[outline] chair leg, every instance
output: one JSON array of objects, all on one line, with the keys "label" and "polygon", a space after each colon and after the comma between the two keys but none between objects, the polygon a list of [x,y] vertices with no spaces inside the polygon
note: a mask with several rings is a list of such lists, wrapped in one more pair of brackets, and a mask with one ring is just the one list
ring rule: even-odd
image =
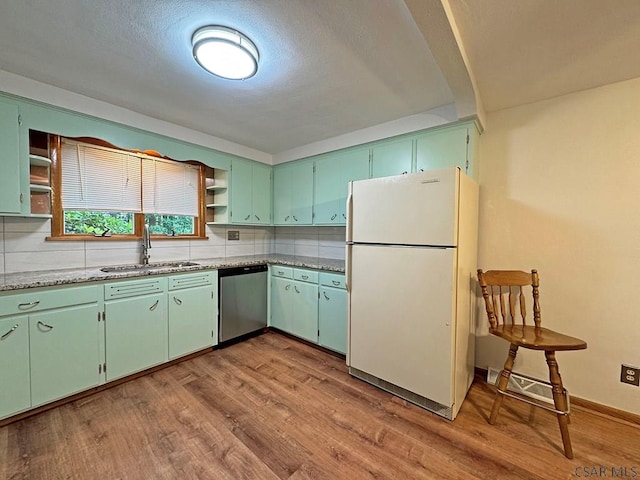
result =
[{"label": "chair leg", "polygon": [[[568,405],[566,394],[559,371],[554,351],[545,351],[545,356],[549,369],[550,381],[552,385],[552,390],[555,408],[566,413]],[[573,459],[573,455],[568,425],[569,419],[567,414],[557,413],[557,416],[561,434],[565,455],[569,459]]]},{"label": "chair leg", "polygon": [[[508,356],[500,375],[497,387],[499,391],[506,392],[518,349],[518,345],[511,344],[510,347]],[[500,392],[496,392],[495,399],[492,408],[489,420],[489,424],[494,424],[503,401],[503,396]]]}]

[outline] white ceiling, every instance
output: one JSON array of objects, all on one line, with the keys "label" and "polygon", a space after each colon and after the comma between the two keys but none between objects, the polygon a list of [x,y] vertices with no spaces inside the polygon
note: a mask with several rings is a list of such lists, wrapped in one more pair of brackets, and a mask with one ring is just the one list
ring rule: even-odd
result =
[{"label": "white ceiling", "polygon": [[[0,69],[272,154],[454,103],[461,118],[484,108],[490,111],[640,76],[640,0],[134,0],[4,0],[0,9]],[[191,56],[190,37],[197,28],[211,23],[234,27],[251,37],[260,50],[261,62],[257,76],[241,82],[220,79],[201,70]]]}]

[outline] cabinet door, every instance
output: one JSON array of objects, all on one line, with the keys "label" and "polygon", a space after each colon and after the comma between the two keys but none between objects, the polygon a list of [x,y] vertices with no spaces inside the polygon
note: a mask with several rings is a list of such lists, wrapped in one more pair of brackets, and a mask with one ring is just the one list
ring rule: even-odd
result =
[{"label": "cabinet door", "polygon": [[339,224],[346,224],[346,202],[348,194],[348,183],[351,181],[360,180],[369,178],[369,148],[351,151],[341,157],[341,173],[340,184],[339,207]]},{"label": "cabinet door", "polygon": [[274,225],[280,225],[292,223],[291,209],[292,189],[292,169],[290,165],[285,167],[275,168],[273,172],[274,183],[273,187],[274,209]]},{"label": "cabinet door", "polygon": [[291,284],[291,280],[283,278],[278,278],[272,277],[271,282],[271,302],[270,306],[271,312],[271,318],[270,325],[276,328],[289,332],[292,330],[291,317],[291,303],[290,298]]},{"label": "cabinet door", "polygon": [[444,129],[428,133],[418,138],[417,143],[416,170],[420,171],[432,169],[439,169],[458,166],[464,171],[466,171],[467,161],[467,126],[460,126],[460,127]]},{"label": "cabinet door", "polygon": [[217,326],[216,318],[217,310],[216,306],[217,298],[214,298],[212,286],[204,286],[169,292],[169,305],[168,309],[169,317],[169,360],[212,346],[215,342],[215,330]]},{"label": "cabinet door", "polygon": [[320,286],[318,324],[319,336],[318,343],[323,346],[341,353],[346,353],[347,337],[347,294],[346,290]]},{"label": "cabinet door", "polygon": [[167,361],[168,355],[166,301],[166,294],[155,294],[105,302],[106,348],[107,382]]},{"label": "cabinet door", "polygon": [[28,329],[28,316],[12,317],[0,321],[0,419],[27,409],[31,406],[30,383],[29,338]]},{"label": "cabinet door", "polygon": [[406,139],[376,146],[372,148],[372,177],[374,178],[405,174],[411,171],[412,156],[413,144],[411,139]]},{"label": "cabinet door", "polygon": [[331,224],[340,223],[340,200],[343,189],[340,184],[341,180],[341,167],[340,158],[333,156],[316,160],[315,165],[314,213],[314,224]]},{"label": "cabinet door", "polygon": [[318,342],[318,286],[314,284],[292,281],[289,295],[291,304],[292,326],[291,333],[307,340],[314,342]]},{"label": "cabinet door", "polygon": [[0,100],[0,173],[0,213],[8,213],[19,214],[21,210],[20,191],[21,182],[20,174],[19,136],[18,117],[19,111],[17,105]]},{"label": "cabinet door", "polygon": [[32,406],[35,407],[70,395],[98,385],[100,380],[98,367],[101,362],[99,354],[99,330],[97,318],[98,309],[96,304],[92,304],[55,310],[31,315],[29,319],[31,362],[31,384]]},{"label": "cabinet door", "polygon": [[258,165],[253,165],[252,190],[252,208],[253,212],[252,223],[261,224],[271,224],[271,201],[272,197],[271,180],[271,167]]},{"label": "cabinet door", "polygon": [[231,205],[232,215],[231,222],[237,224],[252,223],[252,194],[251,190],[252,186],[252,165],[244,162],[234,162],[232,167],[231,182]]},{"label": "cabinet door", "polygon": [[309,162],[295,164],[292,167],[292,186],[291,207],[292,223],[296,225],[312,225],[313,184],[313,164]]}]

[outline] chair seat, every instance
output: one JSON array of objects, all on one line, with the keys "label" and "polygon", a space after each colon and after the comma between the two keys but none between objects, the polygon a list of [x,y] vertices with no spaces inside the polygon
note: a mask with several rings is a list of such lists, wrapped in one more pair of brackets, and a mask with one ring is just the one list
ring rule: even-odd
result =
[{"label": "chair seat", "polygon": [[587,344],[583,340],[556,332],[542,327],[538,328],[526,325],[514,325],[508,324],[498,326],[490,329],[490,333],[504,339],[517,346],[535,350],[555,351],[587,349]]}]

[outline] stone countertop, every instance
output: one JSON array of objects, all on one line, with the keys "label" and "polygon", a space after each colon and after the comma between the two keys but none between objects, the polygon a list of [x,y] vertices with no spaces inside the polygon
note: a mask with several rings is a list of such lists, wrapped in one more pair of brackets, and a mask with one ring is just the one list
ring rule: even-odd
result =
[{"label": "stone countertop", "polygon": [[142,269],[108,272],[102,272],[99,267],[83,269],[74,269],[39,271],[4,274],[0,274],[0,292],[40,287],[97,282],[153,275],[159,275],[215,269],[219,269],[262,264],[276,264],[336,272],[344,272],[344,260],[277,254],[269,254],[267,255],[257,255],[193,260],[198,265],[186,266],[161,267],[150,269]]}]

